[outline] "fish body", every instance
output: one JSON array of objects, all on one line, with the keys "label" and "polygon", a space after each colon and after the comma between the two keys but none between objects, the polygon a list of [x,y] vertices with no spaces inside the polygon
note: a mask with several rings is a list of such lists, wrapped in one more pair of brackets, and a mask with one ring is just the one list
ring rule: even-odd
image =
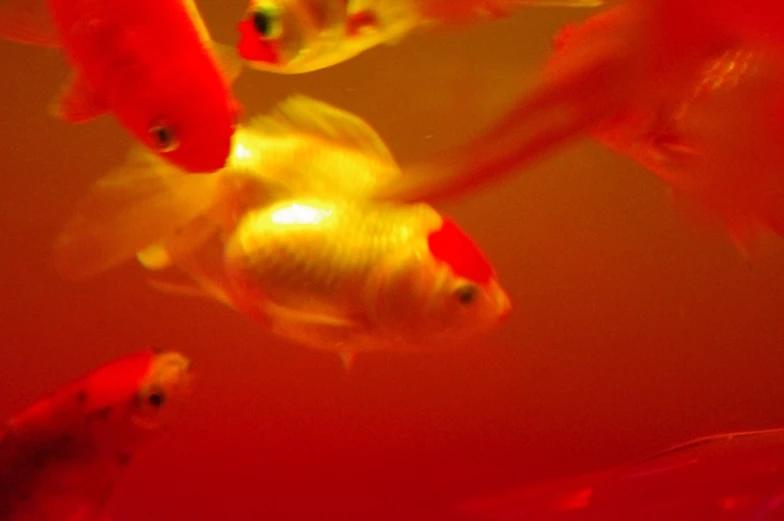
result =
[{"label": "fish body", "polygon": [[723,434],[692,440],[643,460],[582,475],[567,477],[515,488],[501,493],[467,501],[458,506],[458,510],[478,519],[490,521],[515,521],[524,519],[532,521],[594,521],[614,519],[693,521],[770,521],[784,519],[784,429],[766,430]]},{"label": "fish body", "polygon": [[[509,301],[492,268],[477,246],[453,223],[428,206],[373,201],[373,193],[400,172],[380,138],[359,118],[301,95],[287,100],[272,114],[237,130],[230,166],[212,176],[186,176],[160,168],[154,161],[99,182],[64,230],[56,247],[60,272],[72,276],[95,274],[135,255],[151,271],[176,267],[197,285],[188,292],[205,294],[240,310],[280,336],[311,347],[345,353],[390,349],[403,350],[437,350],[441,341],[469,338],[496,325],[509,311]],[[138,179],[149,179],[151,188],[138,191]]]},{"label": "fish body", "polygon": [[251,67],[271,72],[293,74],[309,72],[338,64],[378,45],[395,43],[418,27],[464,23],[486,17],[506,16],[521,5],[554,5],[586,7],[600,5],[602,0],[344,0],[252,0],[244,20],[239,23],[240,39],[238,51]]},{"label": "fish body", "polygon": [[84,122],[109,111],[142,144],[188,171],[195,172],[212,172],[222,167],[227,159],[239,107],[230,90],[230,82],[240,71],[242,64],[222,47],[213,44],[193,0],[78,0],[1,0],[0,5],[0,35],[20,41],[60,47],[73,68],[72,77],[52,108],[55,115],[70,122]]},{"label": "fish body", "polygon": [[190,383],[189,360],[175,352],[145,350],[109,363],[83,378],[64,387],[7,421],[0,433],[0,518],[4,521],[59,521],[63,520],[96,521],[102,519],[102,513],[117,480],[140,448],[166,417],[168,410],[183,400]]},{"label": "fish body", "polygon": [[[242,220],[227,244],[224,263],[231,290],[246,302],[253,302],[253,312],[260,314],[275,332],[311,347],[356,352],[386,349],[435,351],[444,340],[455,340],[491,329],[508,310],[508,300],[487,261],[472,242],[451,222],[426,205],[390,205],[340,199],[300,199],[281,202],[251,211]],[[463,255],[466,259],[462,267],[455,255]]]}]

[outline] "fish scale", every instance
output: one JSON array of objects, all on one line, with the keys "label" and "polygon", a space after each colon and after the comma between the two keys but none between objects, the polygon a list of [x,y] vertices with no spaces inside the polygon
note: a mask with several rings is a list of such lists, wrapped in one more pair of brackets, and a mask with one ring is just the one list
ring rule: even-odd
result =
[{"label": "fish scale", "polygon": [[358,305],[353,297],[359,294],[369,275],[384,258],[417,235],[412,231],[436,227],[441,219],[434,211],[422,205],[402,208],[383,206],[376,208],[356,202],[311,200],[297,203],[305,207],[329,212],[329,216],[317,223],[306,225],[280,225],[271,220],[283,208],[290,208],[293,203],[289,202],[249,214],[240,224],[227,252],[227,269],[249,284],[259,289],[265,297],[276,301],[299,300],[306,293],[310,299],[329,301],[342,307]]}]

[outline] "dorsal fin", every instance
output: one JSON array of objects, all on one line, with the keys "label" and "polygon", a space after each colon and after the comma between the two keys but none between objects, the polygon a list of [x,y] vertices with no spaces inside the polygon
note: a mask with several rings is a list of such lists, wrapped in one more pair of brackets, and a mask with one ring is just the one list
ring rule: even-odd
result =
[{"label": "dorsal fin", "polygon": [[250,122],[250,127],[260,132],[272,134],[284,134],[294,131],[306,134],[331,142],[336,145],[355,149],[372,156],[382,163],[395,164],[393,156],[383,141],[371,126],[359,117],[336,107],[301,94],[295,94],[280,102],[269,115],[256,118]]}]

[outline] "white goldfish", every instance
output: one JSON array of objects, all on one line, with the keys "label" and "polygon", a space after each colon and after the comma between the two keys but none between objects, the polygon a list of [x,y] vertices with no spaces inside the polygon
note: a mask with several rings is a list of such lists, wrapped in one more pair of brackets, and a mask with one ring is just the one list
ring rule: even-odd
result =
[{"label": "white goldfish", "polygon": [[133,164],[97,183],[57,242],[57,263],[61,272],[78,277],[101,271],[136,255],[149,270],[177,267],[197,284],[188,291],[207,295],[244,312],[280,336],[314,348],[332,350],[349,358],[353,353],[378,350],[433,350],[492,328],[509,312],[509,301],[488,261],[475,245],[454,223],[425,204],[409,205],[372,201],[374,191],[399,175],[399,169],[382,141],[364,120],[306,97],[293,97],[281,104],[276,112],[238,129],[228,167],[212,176],[185,176],[146,153],[141,164]]}]

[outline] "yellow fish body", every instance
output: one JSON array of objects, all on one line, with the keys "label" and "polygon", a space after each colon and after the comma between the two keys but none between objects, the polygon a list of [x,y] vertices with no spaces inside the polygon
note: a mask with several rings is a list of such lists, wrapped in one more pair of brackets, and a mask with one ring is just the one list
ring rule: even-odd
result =
[{"label": "yellow fish body", "polygon": [[[401,173],[391,155],[373,130],[358,118],[308,98],[294,97],[283,103],[273,115],[255,121],[251,127],[238,129],[228,168],[209,176],[186,176],[147,153],[147,167],[138,164],[100,182],[82,204],[58,242],[57,259],[61,272],[74,276],[95,274],[135,255],[148,269],[159,271],[176,266],[197,285],[184,291],[209,295],[249,315],[278,335],[307,346],[346,354],[378,350],[433,350],[490,329],[509,312],[509,299],[497,281],[495,272],[474,243],[453,222],[426,205],[375,201],[372,194]],[[137,199],[109,205],[133,194]],[[147,188],[139,188],[139,179],[147,179]]]}]

